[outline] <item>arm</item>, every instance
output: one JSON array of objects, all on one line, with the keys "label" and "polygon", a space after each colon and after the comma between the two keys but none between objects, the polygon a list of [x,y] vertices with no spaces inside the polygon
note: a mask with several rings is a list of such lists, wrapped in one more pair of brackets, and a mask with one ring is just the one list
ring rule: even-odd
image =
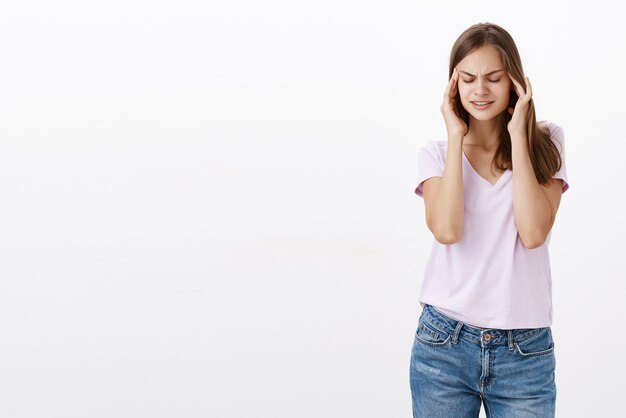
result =
[{"label": "arm", "polygon": [[426,224],[438,242],[447,245],[454,244],[460,240],[463,227],[464,213],[464,196],[462,170],[462,135],[448,137],[448,143],[447,154],[442,177],[433,177],[423,182],[423,194],[425,205]]},{"label": "arm", "polygon": [[562,179],[552,179],[547,187],[540,185],[535,177],[528,150],[528,143],[526,135],[517,134],[511,135],[513,168],[513,200],[515,223],[523,244],[528,248],[536,248],[543,245],[553,225],[560,202],[562,191]]}]

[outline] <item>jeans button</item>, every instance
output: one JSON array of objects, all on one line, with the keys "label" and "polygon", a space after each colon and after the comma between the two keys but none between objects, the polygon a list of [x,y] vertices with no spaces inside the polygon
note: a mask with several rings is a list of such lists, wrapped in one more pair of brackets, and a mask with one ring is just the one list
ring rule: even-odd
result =
[{"label": "jeans button", "polygon": [[490,334],[484,334],[484,340],[488,342],[488,340],[489,342],[491,338]]}]

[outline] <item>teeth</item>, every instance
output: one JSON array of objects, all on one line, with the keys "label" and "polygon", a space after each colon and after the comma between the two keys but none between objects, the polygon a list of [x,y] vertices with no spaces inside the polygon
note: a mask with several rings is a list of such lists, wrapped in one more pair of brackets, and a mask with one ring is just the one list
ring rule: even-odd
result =
[{"label": "teeth", "polygon": [[472,102],[475,104],[481,106],[481,105],[485,105],[493,102]]}]

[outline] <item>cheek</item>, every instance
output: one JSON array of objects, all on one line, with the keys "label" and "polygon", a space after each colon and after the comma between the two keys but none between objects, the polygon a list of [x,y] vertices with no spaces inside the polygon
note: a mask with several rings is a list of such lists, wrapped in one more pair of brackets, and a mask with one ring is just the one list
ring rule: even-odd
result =
[{"label": "cheek", "polygon": [[513,84],[509,81],[509,82],[504,84],[503,90],[504,90],[506,95],[508,95],[510,94],[512,89],[514,88]]},{"label": "cheek", "polygon": [[498,96],[499,97],[507,100],[510,94],[510,86],[506,84],[502,83],[498,83],[497,85],[493,85],[491,90],[493,94]]},{"label": "cheek", "polygon": [[462,100],[466,100],[465,99],[469,93],[469,89],[467,85],[465,84],[459,84],[458,89]]}]

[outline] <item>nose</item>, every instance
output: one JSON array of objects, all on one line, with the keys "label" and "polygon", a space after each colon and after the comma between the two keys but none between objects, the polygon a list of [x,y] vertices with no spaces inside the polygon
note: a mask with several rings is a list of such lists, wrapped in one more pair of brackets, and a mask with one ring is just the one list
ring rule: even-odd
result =
[{"label": "nose", "polygon": [[489,93],[489,89],[488,91],[486,80],[480,80],[480,79],[477,81],[478,83],[476,90],[476,94],[479,95],[486,95]]}]

